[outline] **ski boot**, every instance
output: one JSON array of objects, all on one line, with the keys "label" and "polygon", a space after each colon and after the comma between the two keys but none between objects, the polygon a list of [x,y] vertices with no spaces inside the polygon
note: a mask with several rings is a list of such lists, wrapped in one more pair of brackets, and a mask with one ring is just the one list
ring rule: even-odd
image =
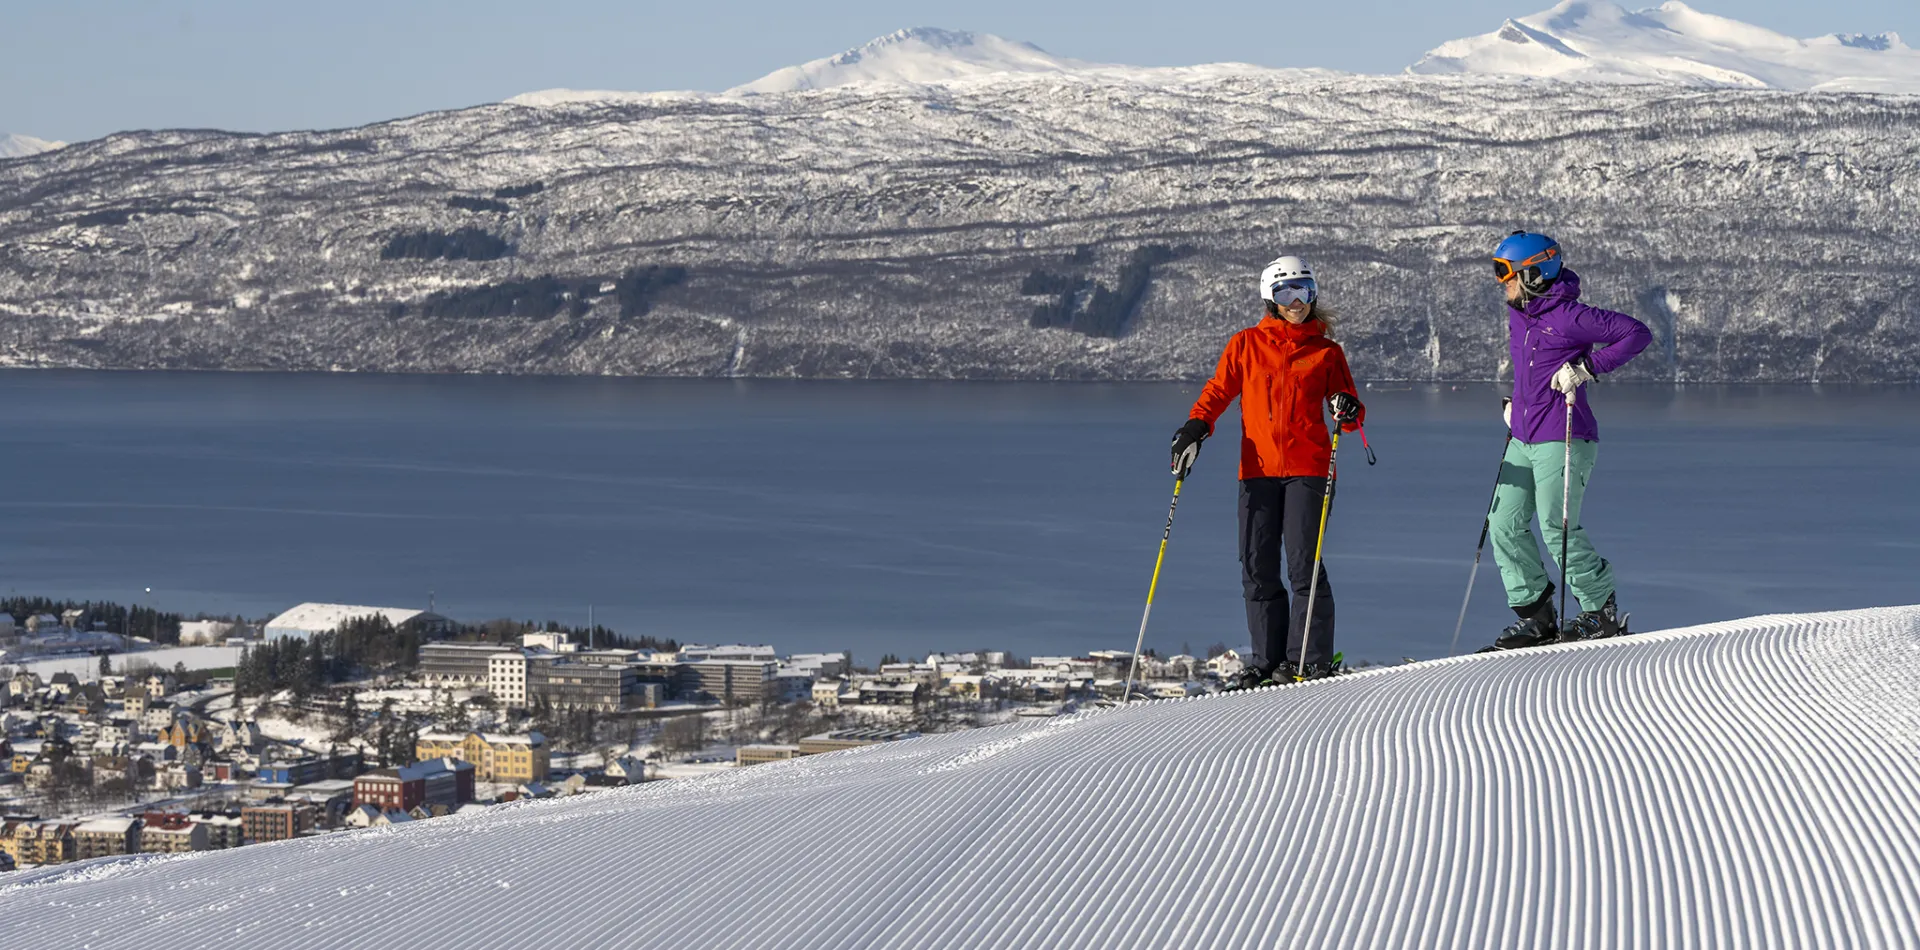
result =
[{"label": "ski boot", "polygon": [[1530,605],[1513,608],[1520,619],[1504,629],[1494,645],[1496,650],[1510,650],[1552,644],[1559,641],[1560,631],[1552,600],[1554,589],[1550,583],[1547,590]]},{"label": "ski boot", "polygon": [[1254,689],[1263,686],[1275,685],[1270,672],[1251,665],[1243,667],[1240,672],[1226,681],[1222,688],[1222,692],[1230,692]]},{"label": "ski boot", "polygon": [[1619,616],[1615,594],[1611,594],[1599,610],[1584,610],[1577,616],[1566,621],[1559,634],[1559,642],[1572,642],[1607,638],[1625,635],[1630,632],[1624,619]]},{"label": "ski boot", "polygon": [[1301,670],[1295,667],[1293,680],[1301,682],[1330,678],[1342,672],[1342,654],[1336,654],[1331,659],[1317,663],[1309,663]]}]

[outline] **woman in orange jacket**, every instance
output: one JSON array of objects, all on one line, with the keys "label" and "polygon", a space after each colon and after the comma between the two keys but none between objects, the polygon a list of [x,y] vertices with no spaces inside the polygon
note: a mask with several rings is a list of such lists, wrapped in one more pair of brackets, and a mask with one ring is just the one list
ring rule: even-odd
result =
[{"label": "woman in orange jacket", "polygon": [[[1332,459],[1329,431],[1321,410],[1324,405],[1345,432],[1357,429],[1366,418],[1342,349],[1327,336],[1333,314],[1318,301],[1317,285],[1306,261],[1289,255],[1270,262],[1261,275],[1261,295],[1266,304],[1266,316],[1256,325],[1234,335],[1172,444],[1174,472],[1184,478],[1218,417],[1236,397],[1240,398],[1242,419],[1239,506],[1239,549],[1252,653],[1234,687],[1245,688],[1273,681],[1281,664],[1287,665],[1279,681],[1289,681],[1304,652],[1307,679],[1333,673],[1334,599],[1323,568],[1319,575],[1310,643],[1302,644],[1321,506]],[[1283,548],[1286,556],[1285,581],[1281,569]]]}]

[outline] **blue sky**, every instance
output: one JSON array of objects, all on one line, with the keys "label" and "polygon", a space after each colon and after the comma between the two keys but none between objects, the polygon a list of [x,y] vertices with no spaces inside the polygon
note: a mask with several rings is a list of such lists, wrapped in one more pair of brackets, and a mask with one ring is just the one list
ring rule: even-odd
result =
[{"label": "blue sky", "polygon": [[[904,26],[933,26],[993,33],[1078,59],[1147,65],[1240,61],[1272,66],[1316,66],[1361,72],[1395,72],[1445,40],[1493,31],[1504,18],[1545,10],[1554,0],[1347,0],[1023,2],[988,0],[953,2],[676,2],[436,0],[329,0],[313,3],[213,0],[123,0],[119,2],[8,0],[0,11],[0,131],[73,141],[136,128],[203,127],[258,131],[349,126],[426,111],[474,105],[541,88],[723,89],[788,65],[838,52]],[[1910,0],[1694,0],[1692,7],[1799,36],[1893,30],[1920,44],[1920,4]],[[1629,9],[1652,5],[1651,0],[1626,0]]]}]

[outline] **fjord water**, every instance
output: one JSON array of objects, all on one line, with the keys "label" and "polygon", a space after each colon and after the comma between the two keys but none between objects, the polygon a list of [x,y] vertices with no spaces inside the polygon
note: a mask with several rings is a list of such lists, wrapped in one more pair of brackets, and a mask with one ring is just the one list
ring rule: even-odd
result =
[{"label": "fjord water", "polygon": [[[585,623],[588,609],[614,630],[694,641],[766,641],[785,651],[848,649],[869,664],[882,654],[994,648],[1029,656],[1131,646],[1168,503],[1167,440],[1190,406],[1197,385],[777,381],[0,371],[7,488],[0,496],[0,586],[9,592],[141,602],[176,610],[265,616],[304,600],[427,607],[465,621],[503,617]],[[1618,573],[1621,604],[1645,630],[1765,613],[1907,603],[1916,600],[1920,392],[1910,388],[1673,388],[1601,384],[1594,395],[1603,442],[1583,521]],[[1326,558],[1338,605],[1339,644],[1349,657],[1388,661],[1445,655],[1502,445],[1496,385],[1381,385],[1365,391],[1378,466],[1366,466],[1357,440],[1346,439]],[[1235,548],[1235,439],[1210,443],[1184,492],[1147,641],[1163,653],[1245,641]],[[1484,644],[1511,617],[1489,551],[1461,647]]]}]

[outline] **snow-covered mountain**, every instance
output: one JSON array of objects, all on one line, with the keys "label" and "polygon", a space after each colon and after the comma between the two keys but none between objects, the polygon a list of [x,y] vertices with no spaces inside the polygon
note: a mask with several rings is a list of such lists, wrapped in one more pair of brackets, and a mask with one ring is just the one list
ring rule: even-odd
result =
[{"label": "snow-covered mountain", "polygon": [[633,948],[1379,948],[1910,947],[1920,945],[1920,607],[1758,618],[1607,641],[1420,663],[1308,684],[1078,714],[1032,724],[924,737],[683,780],[228,851],[101,860],[0,876],[0,946],[126,950],[263,943],[292,950],[410,946],[510,950],[545,944]]},{"label": "snow-covered mountain", "polygon": [[[1110,67],[1054,56],[1034,45],[986,34],[921,27],[903,29],[835,55],[784,68],[726,91],[729,96],[768,94],[831,88],[860,83],[913,86],[1012,74],[1058,74]],[[556,88],[521,94],[506,100],[509,105],[544,106],[573,102],[647,102],[665,96],[672,98],[701,98],[712,94],[691,92],[659,93]]]},{"label": "snow-covered mountain", "polygon": [[65,147],[65,142],[49,141],[23,135],[0,133],[0,159],[30,156]]},{"label": "snow-covered mountain", "polygon": [[924,27],[903,29],[837,55],[778,70],[759,79],[728,90],[729,94],[758,94],[829,88],[859,82],[874,82],[900,84],[935,83],[1001,73],[1060,73],[1086,69],[1094,64],[1056,57],[1029,43],[1012,41],[993,35]]},{"label": "snow-covered mountain", "polygon": [[1802,40],[1739,21],[1694,10],[1678,0],[1633,13],[1607,0],[1565,0],[1548,11],[1507,21],[1495,32],[1442,44],[1408,69],[1412,73],[1510,75],[1580,81],[1629,82],[1673,82],[1698,85],[1843,92],[1848,91],[1920,94],[1920,52],[1907,47],[1896,34],[1837,34]]},{"label": "snow-covered mountain", "polygon": [[1343,345],[1363,379],[1494,379],[1505,373],[1502,312],[1484,263],[1501,234],[1523,225],[1559,235],[1592,303],[1632,312],[1653,327],[1657,343],[1618,375],[1638,380],[1904,382],[1920,379],[1920,284],[1910,209],[1920,202],[1920,99],[1609,84],[1505,83],[1491,96],[1484,78],[1329,75],[1228,69],[992,76],[934,87],[861,83],[803,94],[482,107],[349,129],[259,136],[202,131],[134,132],[0,164],[0,364],[43,366],[822,377],[1185,379],[1209,373],[1223,340],[1255,317],[1247,280],[1282,249],[1306,254],[1345,313]]}]

